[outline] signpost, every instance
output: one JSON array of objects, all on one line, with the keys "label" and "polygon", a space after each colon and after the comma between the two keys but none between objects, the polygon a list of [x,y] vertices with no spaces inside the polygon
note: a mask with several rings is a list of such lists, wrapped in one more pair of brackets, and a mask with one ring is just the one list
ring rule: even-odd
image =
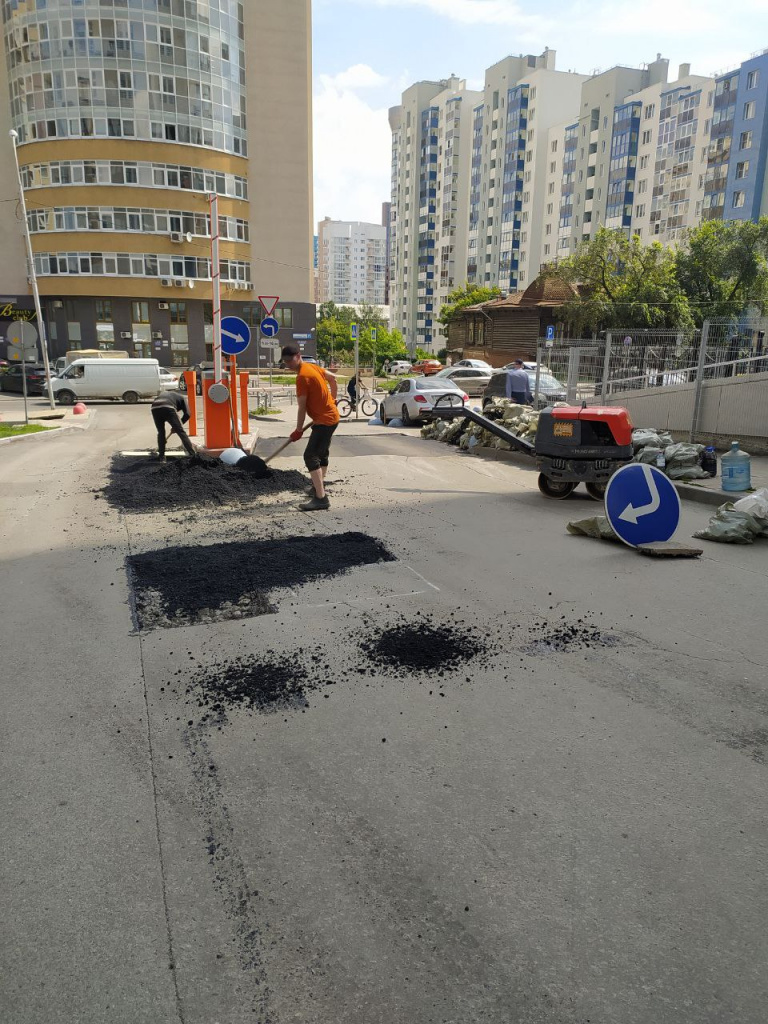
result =
[{"label": "signpost", "polygon": [[[358,324],[353,322],[350,326],[350,335],[351,339],[354,343],[354,363],[355,383],[356,389],[358,380],[359,366],[359,337]],[[359,397],[355,404],[355,420],[359,419],[359,412],[360,402]]]},{"label": "signpost", "polygon": [[16,321],[9,326],[6,336],[9,345],[8,353],[11,360],[21,360],[22,366],[22,382],[24,405],[25,425],[29,423],[28,414],[28,396],[26,372],[26,361],[35,361],[37,357],[37,347],[38,333],[36,329],[31,323],[23,321]]},{"label": "signpost", "polygon": [[613,530],[624,543],[633,548],[641,545],[668,541],[674,534],[680,521],[681,505],[678,493],[673,483],[659,470],[647,464],[630,464],[618,470],[609,480],[605,495],[606,515]]},{"label": "signpost", "polygon": [[[259,295],[258,298],[264,312],[264,320],[271,318],[277,322],[272,315],[279,301],[279,296],[273,296]],[[272,384],[273,365],[280,357],[279,346],[276,346],[278,353],[269,362],[269,374],[270,388]],[[259,369],[260,371],[261,353],[262,346],[261,337],[273,337],[276,335],[265,335],[262,328],[258,344],[259,356]]]}]

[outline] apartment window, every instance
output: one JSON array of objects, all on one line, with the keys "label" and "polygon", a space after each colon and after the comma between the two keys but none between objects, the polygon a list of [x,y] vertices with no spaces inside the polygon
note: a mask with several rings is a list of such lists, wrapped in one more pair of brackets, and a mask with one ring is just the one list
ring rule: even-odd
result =
[{"label": "apartment window", "polygon": [[551,152],[555,154],[558,150],[558,140],[556,139],[551,142]]},{"label": "apartment window", "polygon": [[635,215],[637,218],[641,218],[645,216],[645,204],[638,204],[635,209]]},{"label": "apartment window", "polygon": [[755,115],[755,101],[749,101],[744,104],[743,111],[743,119],[748,120],[753,119]]},{"label": "apartment window", "polygon": [[638,182],[637,191],[638,194],[645,194],[647,190],[647,179],[643,179]]},{"label": "apartment window", "polygon": [[[533,120],[535,115],[535,108],[531,107],[533,108],[530,108],[528,114],[528,118],[529,122]],[[529,137],[532,137],[533,133],[532,130],[529,134]]]},{"label": "apartment window", "polygon": [[744,206],[745,198],[745,193],[742,191],[736,191],[733,193],[732,208],[740,208]]},{"label": "apartment window", "polygon": [[551,202],[547,204],[546,209],[547,215],[552,215],[553,211],[553,202],[552,204]]},{"label": "apartment window", "polygon": [[649,157],[647,154],[640,157],[640,169],[642,170],[647,168],[649,159]]},{"label": "apartment window", "polygon": [[751,130],[745,131],[740,134],[739,148],[743,150],[752,148],[752,132]]},{"label": "apartment window", "polygon": [[653,117],[655,112],[655,104],[647,104],[644,109],[644,119],[647,120]]},{"label": "apartment window", "polygon": [[749,169],[749,161],[743,161],[737,163],[736,168],[736,179],[742,179],[747,177]]},{"label": "apartment window", "polygon": [[537,89],[535,86],[530,89],[530,99],[532,100],[536,99]]},{"label": "apartment window", "polygon": [[149,302],[135,301],[132,304],[132,322],[135,324],[150,324],[149,313]]},{"label": "apartment window", "polygon": [[551,181],[548,185],[548,194],[552,195],[555,191],[555,183]]},{"label": "apartment window", "polygon": [[652,139],[652,130],[647,130],[643,131],[642,136],[642,141],[641,139],[643,145],[647,145],[651,143]]},{"label": "apartment window", "polygon": [[551,234],[552,226],[551,224],[547,224],[545,227],[545,235],[548,235],[547,236]]},{"label": "apartment window", "polygon": [[551,247],[549,244],[545,244],[543,248],[544,255],[547,256],[550,254]]},{"label": "apartment window", "polygon": [[757,86],[759,78],[759,70],[753,70],[747,74],[746,88],[749,90],[753,89]]},{"label": "apartment window", "polygon": [[557,165],[557,161],[551,161],[550,164],[550,173],[555,173]]}]

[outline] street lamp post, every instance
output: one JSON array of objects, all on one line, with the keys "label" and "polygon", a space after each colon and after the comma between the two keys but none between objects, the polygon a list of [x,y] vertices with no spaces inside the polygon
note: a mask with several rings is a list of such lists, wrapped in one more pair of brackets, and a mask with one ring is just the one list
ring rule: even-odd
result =
[{"label": "street lamp post", "polygon": [[18,133],[12,128],[9,133],[13,147],[26,247],[30,281],[32,285],[41,347],[46,375],[48,397],[51,409],[55,408],[50,371],[50,366],[46,332],[42,312],[29,230],[24,192],[17,153]]}]

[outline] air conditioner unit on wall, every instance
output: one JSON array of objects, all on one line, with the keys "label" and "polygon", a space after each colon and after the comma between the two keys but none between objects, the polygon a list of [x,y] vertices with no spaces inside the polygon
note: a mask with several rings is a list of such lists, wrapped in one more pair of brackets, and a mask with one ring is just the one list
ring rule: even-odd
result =
[{"label": "air conditioner unit on wall", "polygon": [[176,243],[181,243],[184,237],[181,232],[171,232],[170,235],[171,240]]},{"label": "air conditioner unit on wall", "polygon": [[158,309],[161,310],[169,310],[169,303],[165,302],[159,302],[158,305]]},{"label": "air conditioner unit on wall", "polygon": [[131,331],[124,331],[122,332],[121,332],[120,336],[122,340],[131,340],[133,336]]},{"label": "air conditioner unit on wall", "polygon": [[158,331],[154,331],[156,332],[152,332],[152,338],[156,340],[160,340],[164,337],[163,336],[162,332]]},{"label": "air conditioner unit on wall", "polygon": [[163,278],[160,281],[161,286],[166,287],[171,287],[172,283],[171,279]]},{"label": "air conditioner unit on wall", "polygon": [[54,309],[59,309],[63,308],[63,301],[59,300],[55,300],[52,305]]},{"label": "air conditioner unit on wall", "polygon": [[184,287],[186,282],[182,279],[174,279],[173,284],[176,287]]}]

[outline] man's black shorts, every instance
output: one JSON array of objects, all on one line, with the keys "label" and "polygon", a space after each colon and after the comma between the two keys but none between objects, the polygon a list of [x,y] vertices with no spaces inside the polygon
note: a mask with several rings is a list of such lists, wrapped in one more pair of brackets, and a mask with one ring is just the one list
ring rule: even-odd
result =
[{"label": "man's black shorts", "polygon": [[328,466],[330,446],[333,434],[338,424],[332,425],[313,425],[311,429],[310,438],[304,453],[305,465],[310,472],[317,469]]}]

